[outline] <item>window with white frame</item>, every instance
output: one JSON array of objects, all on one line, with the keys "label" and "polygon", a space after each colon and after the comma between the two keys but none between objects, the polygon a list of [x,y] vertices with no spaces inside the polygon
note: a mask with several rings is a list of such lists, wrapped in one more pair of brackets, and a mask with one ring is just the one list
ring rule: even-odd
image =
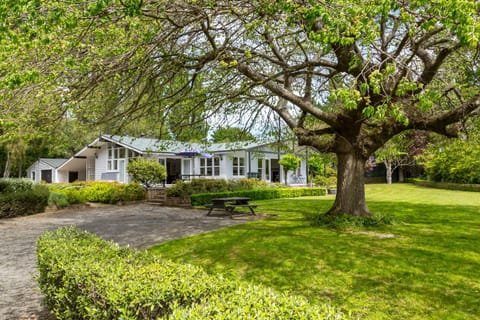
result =
[{"label": "window with white frame", "polygon": [[200,174],[206,176],[219,176],[220,174],[220,158],[218,157],[214,157],[210,158],[200,158]]},{"label": "window with white frame", "polygon": [[244,176],[245,174],[245,158],[243,157],[233,157],[233,176]]},{"label": "window with white frame", "polygon": [[118,161],[120,159],[125,159],[127,156],[127,151],[125,148],[116,146],[117,145],[110,145],[108,149],[107,164],[107,171],[117,171],[119,170]]}]

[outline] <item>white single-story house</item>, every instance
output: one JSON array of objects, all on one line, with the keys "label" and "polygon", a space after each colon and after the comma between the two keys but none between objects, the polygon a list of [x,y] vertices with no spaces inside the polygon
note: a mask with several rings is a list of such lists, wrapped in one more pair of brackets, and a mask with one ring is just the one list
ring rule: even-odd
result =
[{"label": "white single-story house", "polygon": [[[41,158],[38,160],[27,169],[27,177],[34,181],[34,182],[39,183],[42,181],[49,183],[62,181],[59,178],[57,169],[69,159],[57,158]],[[80,177],[72,173],[72,176],[70,176],[71,180],[78,180]],[[77,175],[79,174],[77,171]]]},{"label": "white single-story house", "polygon": [[[285,182],[284,174],[278,160],[283,153],[277,150],[269,144],[246,142],[209,144],[190,143],[124,136],[110,135],[102,135],[56,168],[56,178],[51,182],[72,182],[72,177],[76,180],[115,181],[126,183],[131,181],[127,171],[128,162],[137,157],[142,157],[154,159],[166,167],[167,173],[166,183],[170,184],[179,179],[186,180],[201,177],[217,179],[231,179],[252,177],[271,182]],[[306,177],[306,164],[303,160],[300,167],[295,173],[290,172],[287,178],[289,183],[306,183],[302,177]]]}]

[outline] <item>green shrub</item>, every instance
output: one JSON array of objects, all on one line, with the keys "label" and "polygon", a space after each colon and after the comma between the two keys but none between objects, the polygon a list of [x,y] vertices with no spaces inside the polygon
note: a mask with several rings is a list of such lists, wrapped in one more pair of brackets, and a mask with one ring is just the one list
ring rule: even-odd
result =
[{"label": "green shrub", "polygon": [[49,190],[44,186],[38,185],[34,185],[31,190],[6,193],[0,194],[0,218],[5,218],[28,215],[36,213],[43,212],[48,203],[49,195]]},{"label": "green shrub", "polygon": [[188,182],[178,181],[171,187],[167,189],[167,195],[171,197],[179,197],[186,198],[194,194],[208,193],[225,192],[239,190],[249,190],[259,188],[266,188],[269,184],[264,181],[252,178],[246,179],[234,179],[230,180],[218,179],[208,179],[202,178],[200,179],[194,179]]},{"label": "green shrub", "polygon": [[52,206],[56,206],[58,208],[63,208],[69,206],[70,204],[66,195],[62,193],[56,192],[50,192],[50,194],[48,200],[48,205]]},{"label": "green shrub", "polygon": [[142,186],[138,183],[130,183],[126,184],[123,184],[121,188],[120,201],[129,201],[144,200],[146,196],[146,192]]},{"label": "green shrub", "polygon": [[70,204],[89,202],[95,202],[111,204],[123,201],[143,200],[145,197],[145,191],[139,183],[133,183],[125,184],[114,182],[81,182],[68,184],[63,183],[50,185],[49,187],[52,192],[64,194]]},{"label": "green shrub", "polygon": [[467,184],[480,184],[480,145],[477,143],[471,143],[461,140],[455,140],[441,147],[431,148],[421,157],[420,161],[424,168],[430,181]]},{"label": "green shrub", "polygon": [[127,168],[128,174],[132,177],[133,181],[138,182],[148,188],[156,184],[159,184],[163,182],[166,176],[166,171],[165,167],[158,162],[154,160],[141,158],[136,158],[138,159],[134,159],[128,163]]},{"label": "green shrub", "polygon": [[193,194],[193,189],[191,184],[180,180],[177,180],[174,185],[167,189],[166,194],[167,192],[167,196],[171,197],[175,197],[188,198],[189,196]]},{"label": "green shrub", "polygon": [[33,185],[33,181],[29,179],[21,178],[0,178],[0,193],[20,192],[32,190]]},{"label": "green shrub", "polygon": [[231,191],[242,190],[247,190],[261,188],[266,188],[270,185],[265,181],[253,178],[245,178],[247,179],[242,179],[230,180],[229,182]]},{"label": "green shrub", "polygon": [[37,250],[39,275],[37,279],[40,288],[45,297],[45,304],[53,315],[58,319],[154,319],[163,318],[186,319],[226,319],[216,312],[220,311],[232,319],[239,318],[249,319],[266,317],[271,314],[276,318],[306,319],[331,318],[339,318],[332,309],[311,306],[303,299],[276,293],[263,287],[243,284],[217,276],[208,274],[197,266],[177,264],[167,260],[161,260],[145,252],[120,247],[114,243],[105,241],[87,232],[71,227],[67,227],[44,233],[37,241]]},{"label": "green shrub", "polygon": [[289,198],[307,196],[323,196],[326,192],[324,188],[266,188],[262,189],[242,190],[237,191],[227,192],[213,193],[195,194],[191,196],[191,200],[192,206],[199,206],[211,203],[213,198],[232,197],[247,197],[253,200],[261,200],[281,198]]},{"label": "green shrub", "polygon": [[318,175],[320,176],[315,176],[313,179],[314,184],[318,186],[331,187],[336,187],[337,181],[337,180],[336,176],[328,176]]},{"label": "green shrub", "polygon": [[224,179],[208,179],[203,178],[199,179],[194,179],[189,182],[191,189],[193,193],[198,193],[219,192],[224,191],[231,190],[230,182]]}]

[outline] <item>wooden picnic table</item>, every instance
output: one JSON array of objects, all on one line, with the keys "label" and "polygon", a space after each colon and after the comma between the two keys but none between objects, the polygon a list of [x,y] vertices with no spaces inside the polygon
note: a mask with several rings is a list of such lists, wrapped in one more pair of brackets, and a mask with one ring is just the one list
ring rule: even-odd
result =
[{"label": "wooden picnic table", "polygon": [[233,216],[233,213],[236,208],[241,207],[249,208],[252,215],[256,215],[254,209],[257,205],[249,203],[250,198],[242,197],[227,197],[223,198],[216,198],[212,199],[212,203],[205,206],[210,209],[207,215],[210,215],[213,209],[222,209],[230,213],[230,216]]}]

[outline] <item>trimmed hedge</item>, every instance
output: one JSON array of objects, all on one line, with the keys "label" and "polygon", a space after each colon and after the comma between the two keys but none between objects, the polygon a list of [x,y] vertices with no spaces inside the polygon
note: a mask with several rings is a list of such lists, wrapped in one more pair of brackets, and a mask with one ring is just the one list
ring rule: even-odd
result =
[{"label": "trimmed hedge", "polygon": [[220,295],[216,295],[205,298],[200,302],[183,308],[174,308],[170,319],[182,320],[187,319],[206,319],[213,320],[236,319],[251,319],[260,320],[283,319],[342,319],[346,318],[332,307],[326,306],[314,307],[301,297],[277,293],[271,289],[259,286],[250,285],[248,286],[244,285],[236,288],[236,290]]},{"label": "trimmed hedge", "polygon": [[171,187],[167,189],[167,195],[170,197],[181,197],[186,198],[194,194],[206,193],[223,192],[261,188],[265,188],[269,185],[265,181],[252,178],[227,180],[223,179],[215,179],[199,178],[201,179],[196,179],[186,182],[179,180]]},{"label": "trimmed hedge", "polygon": [[167,260],[161,260],[145,252],[121,247],[111,242],[105,241],[87,232],[71,227],[67,227],[44,233],[38,240],[37,247],[39,276],[37,280],[41,290],[45,296],[45,304],[57,319],[157,319],[162,318],[179,319],[340,319],[344,316],[327,306],[314,306],[307,303],[305,299],[277,293],[264,287],[251,285],[208,274],[198,267],[173,263]]},{"label": "trimmed hedge", "polygon": [[480,192],[480,184],[463,184],[453,183],[439,182],[435,182],[418,179],[409,179],[408,182],[410,182],[416,185],[432,188],[445,189],[452,190],[465,191]]},{"label": "trimmed hedge", "polygon": [[192,206],[199,206],[211,203],[213,198],[232,197],[247,197],[253,200],[261,200],[281,198],[288,198],[308,196],[322,196],[326,194],[325,188],[264,188],[262,189],[242,190],[231,192],[206,193],[200,194],[195,194],[191,196]]},{"label": "trimmed hedge", "polygon": [[86,181],[66,184],[66,183],[53,184],[49,186],[50,190],[55,193],[64,195],[69,204],[74,204],[88,202],[95,202],[111,204],[123,201],[128,201],[141,200],[145,199],[146,193],[143,187],[138,183],[131,183],[125,184],[114,182],[94,182]]},{"label": "trimmed hedge", "polygon": [[48,203],[49,195],[49,190],[45,186],[38,185],[32,186],[30,190],[13,192],[0,194],[0,218],[10,218],[12,217],[30,215],[44,211]]}]

